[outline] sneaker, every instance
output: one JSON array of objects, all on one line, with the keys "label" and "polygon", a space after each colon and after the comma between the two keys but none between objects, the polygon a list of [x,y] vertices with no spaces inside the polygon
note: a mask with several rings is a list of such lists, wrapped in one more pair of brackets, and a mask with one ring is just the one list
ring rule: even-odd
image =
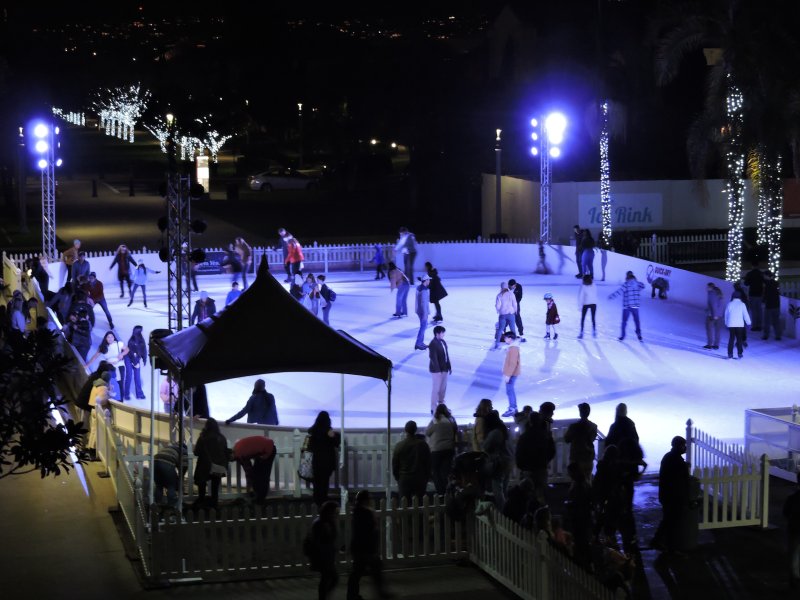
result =
[{"label": "sneaker", "polygon": [[714,347],[710,345],[706,345],[702,347],[705,349],[711,349]]},{"label": "sneaker", "polygon": [[544,337],[544,339],[550,339],[551,337],[549,333],[547,333]]},{"label": "sneaker", "polygon": [[513,416],[516,414],[517,410],[514,408],[508,408],[502,415],[502,417],[508,417]]}]

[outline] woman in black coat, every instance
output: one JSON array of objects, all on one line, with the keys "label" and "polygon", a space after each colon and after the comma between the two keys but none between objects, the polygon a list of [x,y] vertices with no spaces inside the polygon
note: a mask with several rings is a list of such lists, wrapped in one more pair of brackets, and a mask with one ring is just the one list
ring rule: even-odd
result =
[{"label": "woman in black coat", "polygon": [[430,262],[425,262],[425,266],[428,276],[432,279],[429,287],[430,291],[430,302],[434,305],[436,312],[432,321],[437,323],[443,321],[441,310],[440,301],[445,298],[448,294],[442,283],[437,271]]},{"label": "woman in black coat", "polygon": [[341,435],[332,429],[331,420],[328,411],[320,411],[312,427],[307,431],[310,438],[310,449],[312,453],[313,487],[313,498],[315,503],[319,508],[327,500],[330,477],[336,467],[337,450],[341,443]]},{"label": "woman in black coat", "polygon": [[198,503],[204,503],[206,496],[207,481],[211,480],[211,506],[217,508],[219,491],[222,475],[212,475],[212,464],[227,466],[228,458],[227,440],[221,432],[217,420],[209,418],[199,436],[194,448],[194,454],[197,458],[194,476],[194,480],[198,487]]}]

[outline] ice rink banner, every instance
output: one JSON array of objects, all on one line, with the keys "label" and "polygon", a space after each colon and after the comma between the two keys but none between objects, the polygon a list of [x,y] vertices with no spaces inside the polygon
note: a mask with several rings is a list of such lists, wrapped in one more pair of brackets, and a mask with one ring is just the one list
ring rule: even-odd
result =
[{"label": "ice rink banner", "polygon": [[[612,195],[612,227],[623,229],[649,229],[662,226],[663,214],[663,206],[662,193],[621,193]],[[597,229],[602,228],[602,218],[600,196],[599,194],[579,194],[579,216],[578,223],[582,228]]]}]

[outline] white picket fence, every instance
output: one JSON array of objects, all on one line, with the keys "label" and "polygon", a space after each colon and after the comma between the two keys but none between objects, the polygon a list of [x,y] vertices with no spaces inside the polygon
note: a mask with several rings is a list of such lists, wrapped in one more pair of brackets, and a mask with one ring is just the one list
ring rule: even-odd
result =
[{"label": "white picket fence", "polygon": [[686,423],[687,461],[693,468],[693,474],[700,482],[702,492],[700,529],[714,529],[756,525],[764,528],[768,527],[769,509],[769,462],[766,453],[759,458],[748,454],[742,445],[725,443],[695,428],[691,419]]},{"label": "white picket fence", "polygon": [[[372,492],[382,492],[387,489],[396,490],[395,479],[386,480],[388,462],[392,459],[387,454],[386,429],[346,429],[342,445],[342,468],[334,473],[334,487],[343,487],[351,490],[366,489]],[[230,425],[221,424],[220,427],[230,446],[243,437],[265,434],[275,442],[277,451],[271,478],[271,494],[299,497],[310,494],[307,483],[298,477],[297,472],[305,433],[296,428],[234,423]],[[115,433],[128,454],[143,457],[141,468],[149,466],[151,419],[149,410],[111,400],[110,404]],[[554,483],[565,483],[569,481],[567,470],[569,447],[562,439],[567,428],[575,419],[554,420],[552,428],[556,447],[556,455],[549,465],[549,482]],[[236,463],[229,463],[229,474],[223,481],[219,497],[228,499],[242,496],[246,490],[246,481],[243,471]],[[156,411],[152,429],[156,448],[168,444],[170,440],[170,422],[168,414]],[[184,424],[187,440],[194,440],[206,421],[186,418]],[[389,446],[393,448],[402,439],[403,431],[395,428],[391,433]],[[472,424],[461,426],[467,447],[471,450]],[[598,457],[602,452],[602,438],[596,442]],[[194,457],[190,456],[189,478],[192,478]],[[519,478],[515,468],[512,474],[512,482]]]},{"label": "white picket fence", "polygon": [[651,237],[641,238],[636,257],[666,265],[680,265],[724,261],[727,254],[727,232],[717,234],[707,234],[672,236],[658,236],[654,233]]},{"label": "white picket fence", "polygon": [[507,518],[491,507],[484,515],[474,517],[470,541],[470,560],[492,577],[525,600],[586,599],[611,600],[624,597],[622,592],[614,592],[600,583],[595,577],[550,543],[543,531],[539,536]]}]

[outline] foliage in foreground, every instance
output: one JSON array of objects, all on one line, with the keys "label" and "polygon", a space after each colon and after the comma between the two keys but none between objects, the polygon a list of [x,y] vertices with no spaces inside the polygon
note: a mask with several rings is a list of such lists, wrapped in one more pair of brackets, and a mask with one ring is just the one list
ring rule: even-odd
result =
[{"label": "foliage in foreground", "polygon": [[42,479],[49,475],[57,476],[64,472],[68,473],[72,465],[69,449],[81,447],[86,431],[81,424],[69,419],[65,425],[53,420],[52,411],[67,403],[58,397],[56,382],[59,376],[65,372],[69,361],[60,350],[60,339],[57,333],[44,328],[30,333],[26,338],[16,333],[0,341],[0,478],[39,471]]}]

